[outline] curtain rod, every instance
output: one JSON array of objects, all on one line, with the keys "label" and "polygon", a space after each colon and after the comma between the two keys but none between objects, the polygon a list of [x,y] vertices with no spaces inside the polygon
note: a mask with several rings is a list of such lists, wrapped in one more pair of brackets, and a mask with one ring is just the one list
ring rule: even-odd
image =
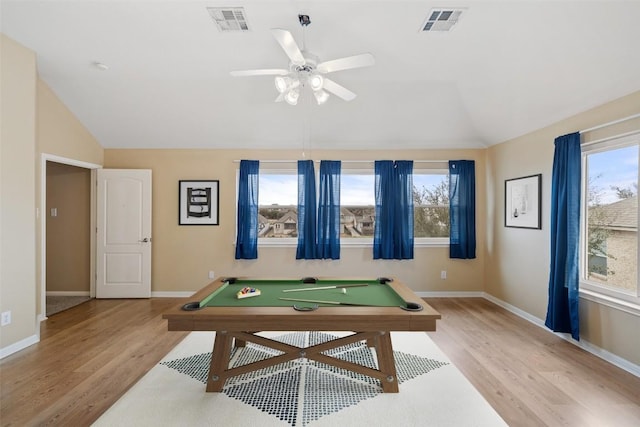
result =
[{"label": "curtain rod", "polygon": [[626,121],[634,119],[640,117],[640,113],[629,116],[609,122],[602,124],[586,129],[579,131],[580,134],[585,133],[597,130],[606,127],[610,126]]},{"label": "curtain rod", "polygon": [[[450,160],[413,160],[414,163],[448,163]],[[297,162],[297,160],[258,160],[262,163],[286,163]],[[342,160],[342,162],[349,163],[372,163],[376,160]],[[233,163],[240,163],[241,160],[234,160]],[[318,162],[321,160],[314,160],[314,162]]]}]

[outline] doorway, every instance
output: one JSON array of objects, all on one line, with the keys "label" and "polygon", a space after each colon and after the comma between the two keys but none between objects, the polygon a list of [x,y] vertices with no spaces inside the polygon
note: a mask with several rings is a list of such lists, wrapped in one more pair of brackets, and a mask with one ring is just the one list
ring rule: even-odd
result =
[{"label": "doorway", "polygon": [[46,165],[46,176],[47,180],[46,195],[47,206],[44,212],[46,219],[46,317],[90,300],[90,258],[91,170],[80,167],[48,161]]},{"label": "doorway", "polygon": [[69,308],[69,304],[83,302],[95,296],[95,234],[90,231],[95,229],[95,186],[91,184],[95,179],[95,170],[102,166],[42,153],[41,166],[41,265],[40,321],[44,321],[51,312],[52,304],[47,307],[47,298],[51,304],[53,296],[58,304],[57,310]]}]

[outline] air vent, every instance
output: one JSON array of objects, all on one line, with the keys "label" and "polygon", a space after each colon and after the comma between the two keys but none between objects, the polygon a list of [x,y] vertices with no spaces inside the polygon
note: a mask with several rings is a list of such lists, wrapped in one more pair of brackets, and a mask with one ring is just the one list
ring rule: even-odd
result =
[{"label": "air vent", "polygon": [[239,32],[249,31],[249,29],[244,10],[242,7],[232,8],[228,8],[208,7],[207,10],[221,32]]},{"label": "air vent", "polygon": [[422,26],[421,31],[429,32],[438,31],[450,31],[454,25],[458,22],[463,11],[463,9],[432,9],[428,17]]}]

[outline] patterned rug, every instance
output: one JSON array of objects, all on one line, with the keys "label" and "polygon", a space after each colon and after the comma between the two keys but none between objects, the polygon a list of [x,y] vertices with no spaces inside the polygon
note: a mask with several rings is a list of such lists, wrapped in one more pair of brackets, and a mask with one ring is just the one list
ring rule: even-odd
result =
[{"label": "patterned rug", "polygon": [[[505,425],[502,420],[424,333],[392,333],[400,393],[383,393],[378,381],[363,375],[307,359],[299,359],[228,379],[222,393],[204,393],[211,352],[198,350],[212,347],[214,333],[195,332],[190,335],[98,420],[96,426],[196,425],[219,426],[430,426],[488,426]],[[318,344],[344,335],[344,333],[314,332],[263,333],[270,338],[300,347]],[[331,356],[376,368],[375,350],[362,343],[356,343],[326,352]],[[248,342],[246,349],[233,349],[231,366],[239,366],[281,354],[276,350]]]}]

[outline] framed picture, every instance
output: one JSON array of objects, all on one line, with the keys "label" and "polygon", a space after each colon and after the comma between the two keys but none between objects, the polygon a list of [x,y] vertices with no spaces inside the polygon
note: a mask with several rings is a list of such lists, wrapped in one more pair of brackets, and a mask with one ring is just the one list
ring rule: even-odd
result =
[{"label": "framed picture", "polygon": [[179,225],[219,225],[219,180],[179,180]]},{"label": "framed picture", "polygon": [[541,229],[541,174],[505,180],[505,227]]}]

